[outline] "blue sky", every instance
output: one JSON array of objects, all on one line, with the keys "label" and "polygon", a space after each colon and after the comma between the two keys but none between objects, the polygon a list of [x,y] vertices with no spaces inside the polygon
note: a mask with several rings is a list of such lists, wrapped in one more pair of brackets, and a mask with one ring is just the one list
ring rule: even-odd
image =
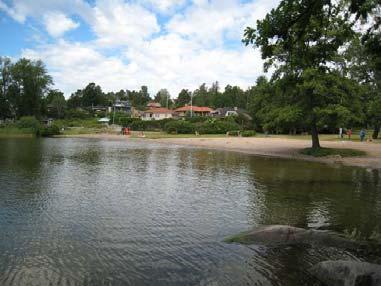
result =
[{"label": "blue sky", "polygon": [[228,84],[240,85],[244,88],[253,84],[258,76],[263,73],[262,62],[258,51],[242,45],[241,41],[243,30],[247,25],[252,26],[277,4],[276,0],[241,1],[237,0],[102,0],[87,1],[83,0],[20,0],[12,1],[0,0],[0,32],[1,36],[0,55],[11,57],[15,60],[20,57],[43,60],[54,80],[55,87],[64,91],[66,96],[90,82],[100,84],[105,91],[125,89],[136,89],[143,85],[148,85],[151,94],[162,88],[167,88],[174,97],[183,88],[193,89],[204,82],[208,84],[218,80],[222,87]]}]

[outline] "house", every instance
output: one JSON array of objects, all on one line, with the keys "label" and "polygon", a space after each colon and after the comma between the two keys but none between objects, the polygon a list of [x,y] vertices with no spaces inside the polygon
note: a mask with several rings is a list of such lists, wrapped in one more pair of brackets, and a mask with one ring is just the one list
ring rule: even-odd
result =
[{"label": "house", "polygon": [[170,110],[166,108],[152,108],[145,111],[144,112],[142,117],[141,118],[141,119],[146,121],[151,120],[160,120],[170,118],[172,118],[173,114],[173,110]]},{"label": "house", "polygon": [[213,117],[222,118],[234,115],[242,115],[246,117],[250,120],[252,120],[251,116],[249,114],[246,110],[239,108],[235,107],[233,108],[229,107],[225,107],[223,108],[218,108],[213,111],[212,112],[211,114]]},{"label": "house", "polygon": [[174,114],[178,117],[185,117],[189,114],[191,114],[194,116],[209,116],[213,110],[214,109],[212,109],[208,107],[203,107],[186,105],[186,106],[178,108],[174,110]]},{"label": "house", "polygon": [[115,110],[117,112],[123,112],[130,113],[131,111],[131,106],[130,102],[126,100],[124,101],[120,100],[116,100],[113,105],[113,110]]},{"label": "house", "polygon": [[147,104],[147,108],[150,109],[157,108],[161,108],[161,104],[156,102],[150,102]]},{"label": "house", "polygon": [[54,121],[52,118],[46,118],[40,121],[44,124],[44,125],[48,127],[52,126],[52,125]]},{"label": "house", "polygon": [[92,106],[91,109],[94,113],[105,112],[110,112],[111,110],[111,108],[107,106],[97,105],[99,106]]}]

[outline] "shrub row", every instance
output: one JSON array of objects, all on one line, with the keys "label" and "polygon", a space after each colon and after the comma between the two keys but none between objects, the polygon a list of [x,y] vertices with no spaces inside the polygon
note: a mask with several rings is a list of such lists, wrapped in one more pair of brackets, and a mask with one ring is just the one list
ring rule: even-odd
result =
[{"label": "shrub row", "polygon": [[197,132],[200,134],[224,134],[230,131],[236,131],[237,134],[239,129],[240,131],[240,126],[235,122],[231,120],[222,120],[211,119],[193,123],[192,122],[183,120],[172,121],[165,124],[164,129],[167,133],[186,134],[191,134]]}]

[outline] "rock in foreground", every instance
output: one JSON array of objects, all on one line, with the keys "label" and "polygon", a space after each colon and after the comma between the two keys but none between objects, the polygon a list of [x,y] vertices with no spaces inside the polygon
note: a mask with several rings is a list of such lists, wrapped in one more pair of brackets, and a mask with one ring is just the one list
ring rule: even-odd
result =
[{"label": "rock in foreground", "polygon": [[336,247],[352,249],[357,249],[362,245],[358,242],[355,242],[335,232],[318,230],[311,230],[300,228],[284,225],[269,225],[259,227],[253,230],[236,235],[225,240],[227,242],[233,242],[245,244],[254,244],[270,246],[291,245],[303,244],[331,246]]},{"label": "rock in foreground", "polygon": [[324,261],[314,266],[310,271],[317,279],[325,285],[330,286],[381,286],[381,265],[378,265],[364,262],[350,261]]}]

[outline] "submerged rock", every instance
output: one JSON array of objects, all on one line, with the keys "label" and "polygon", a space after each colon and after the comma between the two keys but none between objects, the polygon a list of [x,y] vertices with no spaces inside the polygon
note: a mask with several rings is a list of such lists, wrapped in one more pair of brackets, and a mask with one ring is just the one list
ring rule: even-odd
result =
[{"label": "submerged rock", "polygon": [[352,249],[358,249],[362,243],[353,241],[340,234],[331,231],[315,230],[309,230],[301,228],[284,225],[269,225],[267,226],[262,226],[250,231],[238,234],[225,240],[227,242],[233,242],[245,244],[256,244],[269,246],[290,245],[303,244],[331,246]]},{"label": "submerged rock", "polygon": [[350,261],[325,261],[317,264],[310,270],[311,274],[315,276],[323,285],[332,286],[381,286],[381,265],[373,264],[364,262]]}]

